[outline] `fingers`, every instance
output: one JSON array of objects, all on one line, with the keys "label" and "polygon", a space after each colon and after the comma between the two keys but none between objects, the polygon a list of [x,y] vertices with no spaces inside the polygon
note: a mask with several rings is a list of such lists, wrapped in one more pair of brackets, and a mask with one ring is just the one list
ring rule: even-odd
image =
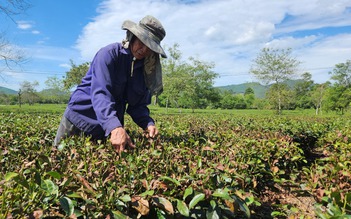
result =
[{"label": "fingers", "polygon": [[111,132],[110,140],[112,144],[116,151],[117,152],[118,152],[120,156],[123,150],[124,151],[126,148],[127,147],[135,148],[135,146],[132,141],[130,137],[127,133],[124,128],[120,127],[118,127]]},{"label": "fingers", "polygon": [[135,148],[136,147],[135,144],[134,145],[129,135],[127,135],[127,140],[126,145],[127,145],[132,148]]},{"label": "fingers", "polygon": [[150,138],[154,138],[158,133],[158,132],[157,128],[153,125],[149,126],[147,128],[148,133]]},{"label": "fingers", "polygon": [[121,145],[116,145],[114,146],[116,150],[116,153],[117,151],[120,156],[121,156],[122,151],[124,151],[124,145],[123,144]]}]

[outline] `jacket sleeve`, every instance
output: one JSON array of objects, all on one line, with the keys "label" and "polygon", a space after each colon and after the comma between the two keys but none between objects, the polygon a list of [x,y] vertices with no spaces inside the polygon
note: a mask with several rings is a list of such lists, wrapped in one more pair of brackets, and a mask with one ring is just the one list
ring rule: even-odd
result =
[{"label": "jacket sleeve", "polygon": [[92,104],[98,120],[104,131],[106,137],[110,134],[112,130],[118,127],[123,126],[117,116],[116,106],[116,102],[112,93],[112,88],[111,73],[115,72],[114,57],[110,50],[105,49],[101,49],[96,55],[91,65],[92,77],[91,84]]},{"label": "jacket sleeve", "polygon": [[148,91],[147,91],[139,103],[135,105],[128,105],[127,112],[132,118],[135,123],[140,127],[145,130],[148,126],[152,125],[156,125],[155,124],[154,120],[150,117],[150,112],[147,106],[147,105],[151,103],[151,96]]}]

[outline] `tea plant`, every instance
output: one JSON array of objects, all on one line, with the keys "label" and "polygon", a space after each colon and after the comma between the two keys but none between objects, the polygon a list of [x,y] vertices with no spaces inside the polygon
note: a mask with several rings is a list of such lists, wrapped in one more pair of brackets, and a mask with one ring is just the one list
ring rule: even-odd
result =
[{"label": "tea plant", "polygon": [[[61,117],[61,113],[20,113],[2,112],[0,116],[0,168],[1,172],[0,191],[0,214],[4,217],[30,217],[39,218],[46,217],[137,218],[250,218],[311,218],[315,217],[328,218],[337,215],[348,217],[350,213],[349,199],[351,179],[350,166],[351,149],[350,142],[350,120],[327,117],[282,116],[276,117],[259,115],[237,116],[229,114],[154,114],[160,133],[156,139],[149,139],[127,116],[126,127],[137,148],[118,155],[108,141],[91,141],[87,136],[75,136],[64,140],[58,148],[51,147]],[[296,202],[300,196],[311,198],[314,205],[305,211],[300,210],[305,206]]]}]

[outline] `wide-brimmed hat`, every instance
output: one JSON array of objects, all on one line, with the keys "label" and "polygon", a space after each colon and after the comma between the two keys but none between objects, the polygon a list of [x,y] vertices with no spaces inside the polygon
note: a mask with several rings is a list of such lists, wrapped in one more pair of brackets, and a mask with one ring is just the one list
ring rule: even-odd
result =
[{"label": "wide-brimmed hat", "polygon": [[138,38],[142,42],[149,48],[153,51],[159,54],[164,58],[166,58],[167,57],[163,49],[160,44],[160,43],[164,37],[165,37],[166,33],[162,25],[159,20],[158,21],[155,17],[148,15],[147,14],[137,25],[135,22],[128,20],[124,21],[122,25],[122,29],[124,30],[128,30]]}]

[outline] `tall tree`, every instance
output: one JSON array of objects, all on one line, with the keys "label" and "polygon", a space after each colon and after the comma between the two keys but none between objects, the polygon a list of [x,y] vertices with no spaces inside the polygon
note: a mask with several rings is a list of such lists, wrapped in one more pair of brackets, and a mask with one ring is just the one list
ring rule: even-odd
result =
[{"label": "tall tree", "polygon": [[71,69],[67,72],[66,71],[66,76],[63,81],[64,87],[64,89],[69,90],[76,86],[80,84],[82,79],[88,71],[90,64],[89,62],[86,62],[79,65],[76,65],[71,59],[70,61],[71,65]]},{"label": "tall tree", "polygon": [[213,81],[218,75],[211,70],[215,66],[211,63],[207,63],[191,57],[189,58],[189,62],[185,62],[181,60],[182,55],[178,48],[179,48],[179,44],[174,44],[172,48],[169,48],[169,58],[162,60],[164,85],[164,92],[161,94],[160,99],[161,105],[168,107],[168,106],[172,106],[190,108],[194,109],[207,107],[212,102],[219,101],[219,94],[213,87]]},{"label": "tall tree", "polygon": [[344,63],[340,63],[335,65],[335,67],[332,72],[329,73],[333,76],[330,78],[336,82],[333,85],[329,90],[328,94],[329,98],[329,104],[331,104],[330,108],[335,110],[340,110],[343,115],[345,109],[349,107],[351,102],[351,60],[348,60]]},{"label": "tall tree", "polygon": [[297,107],[304,109],[308,109],[313,107],[312,99],[311,96],[311,92],[314,86],[314,82],[313,82],[311,73],[307,72],[306,72],[302,74],[302,80],[296,83],[294,88],[295,92],[296,101]]},{"label": "tall tree", "polygon": [[21,98],[25,103],[26,101],[29,105],[33,105],[33,104],[38,101],[39,97],[36,90],[36,87],[39,86],[39,82],[37,81],[32,82],[32,83],[28,81],[23,81],[20,86],[21,86],[20,90],[22,94],[21,93]]},{"label": "tall tree", "polygon": [[283,93],[278,90],[284,88],[284,86],[280,86],[281,83],[291,78],[297,74],[297,69],[300,63],[297,59],[291,56],[292,52],[290,48],[286,49],[279,49],[263,48],[259,54],[253,62],[250,71],[254,76],[262,82],[266,84],[272,83],[276,85],[272,88],[277,89],[276,96],[277,108],[278,114],[281,114]]},{"label": "tall tree", "polygon": [[169,57],[166,59],[162,59],[163,77],[164,90],[160,97],[160,106],[166,106],[167,109],[170,106],[174,106],[179,107],[179,99],[181,96],[181,91],[185,91],[190,89],[189,85],[185,82],[189,80],[189,78],[186,69],[186,64],[182,60],[182,55],[178,48],[179,48],[179,44],[174,44],[172,48],[168,48]]},{"label": "tall tree", "polygon": [[329,82],[328,82],[321,84],[317,84],[313,86],[312,90],[310,92],[311,100],[315,109],[316,116],[317,115],[322,113],[322,105],[323,101],[325,98],[325,94],[329,85]]}]

